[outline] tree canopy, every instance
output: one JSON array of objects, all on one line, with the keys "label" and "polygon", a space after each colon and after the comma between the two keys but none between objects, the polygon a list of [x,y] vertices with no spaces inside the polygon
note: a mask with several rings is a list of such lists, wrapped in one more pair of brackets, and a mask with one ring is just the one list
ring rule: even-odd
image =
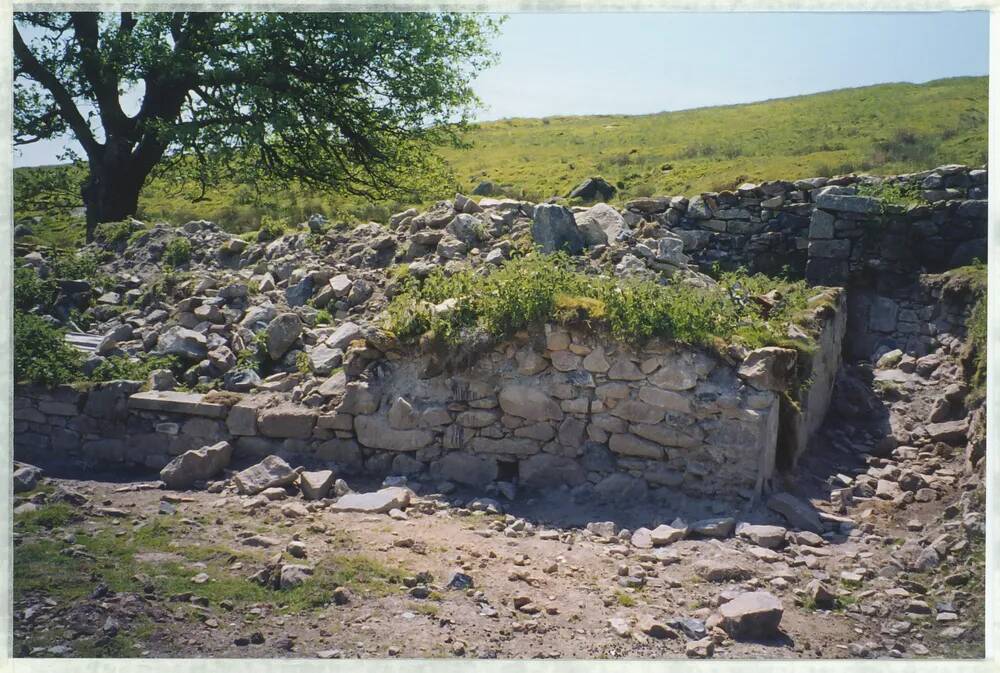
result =
[{"label": "tree canopy", "polygon": [[[16,13],[14,34],[15,68],[14,105],[15,145],[71,135],[82,145],[90,173],[81,190],[88,217],[88,238],[97,223],[134,215],[141,187],[154,168],[181,167],[186,175],[209,185],[221,172],[249,183],[297,181],[305,186],[375,198],[395,196],[421,189],[428,176],[440,175],[444,168],[433,149],[443,143],[460,144],[462,132],[479,102],[471,88],[472,78],[496,58],[489,43],[500,22],[484,15],[424,13],[31,13]],[[137,90],[142,98],[134,114],[126,113],[123,95]]]}]

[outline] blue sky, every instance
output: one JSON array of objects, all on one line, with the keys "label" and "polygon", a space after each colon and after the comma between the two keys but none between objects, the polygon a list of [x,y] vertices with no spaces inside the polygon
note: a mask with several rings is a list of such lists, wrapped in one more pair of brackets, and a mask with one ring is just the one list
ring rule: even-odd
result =
[{"label": "blue sky", "polygon": [[[473,86],[485,104],[480,119],[580,114],[639,114],[754,101],[885,82],[922,82],[945,77],[988,74],[988,12],[952,12],[944,13],[643,13],[511,14],[495,44],[501,55],[498,65],[478,78]],[[15,166],[54,163],[65,142],[34,143],[15,153]]]}]

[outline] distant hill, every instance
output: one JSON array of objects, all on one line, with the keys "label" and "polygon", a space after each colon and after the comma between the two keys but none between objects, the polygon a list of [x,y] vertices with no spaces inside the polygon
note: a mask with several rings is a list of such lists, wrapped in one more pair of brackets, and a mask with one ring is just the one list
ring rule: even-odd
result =
[{"label": "distant hill", "polygon": [[[468,135],[469,148],[444,150],[443,155],[453,168],[455,184],[441,187],[440,193],[422,195],[422,202],[451,197],[456,189],[468,193],[482,181],[500,184],[504,194],[538,201],[555,195],[564,196],[585,177],[599,175],[620,188],[616,200],[656,194],[692,194],[731,187],[745,181],[788,179],[859,172],[889,174],[916,171],[947,163],[984,164],[987,156],[988,77],[960,77],[919,84],[893,83],[752,103],[637,116],[601,115],[502,120],[475,125]],[[178,189],[173,180],[160,179],[147,186],[140,203],[140,219],[161,220],[210,219],[239,232],[256,228],[262,213],[299,221],[312,211],[347,219],[380,219],[406,203],[369,204],[354,198],[337,198],[293,190],[258,196],[247,186],[223,185],[211,190],[197,203],[198,189]],[[47,221],[36,226],[43,239],[49,225],[60,240],[75,237],[76,227],[64,217],[52,221],[52,213],[45,213]],[[16,217],[34,214],[15,203]]]}]

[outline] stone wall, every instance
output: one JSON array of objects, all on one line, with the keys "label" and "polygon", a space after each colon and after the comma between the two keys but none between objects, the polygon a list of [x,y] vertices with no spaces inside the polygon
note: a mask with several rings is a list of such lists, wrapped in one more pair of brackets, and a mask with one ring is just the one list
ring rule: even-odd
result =
[{"label": "stone wall", "polygon": [[725,356],[686,346],[652,342],[639,350],[619,345],[589,330],[550,326],[496,346],[459,371],[423,378],[427,365],[418,356],[386,359],[367,380],[347,381],[342,371],[322,384],[338,399],[332,410],[312,409],[283,393],[205,395],[177,392],[140,392],[138,382],[111,382],[81,392],[65,385],[54,390],[18,389],[15,396],[15,454],[28,461],[53,453],[75,455],[94,463],[127,463],[158,469],[181,452],[225,439],[233,443],[237,458],[278,454],[305,464],[335,463],[343,473],[401,474],[471,484],[517,479],[521,485],[536,488],[566,485],[583,495],[639,497],[653,489],[672,489],[694,494],[754,495],[767,487],[778,453],[783,397],[799,395],[796,417],[784,424],[798,429],[795,442],[802,444],[823,418],[832,373],[838,365],[843,302],[839,291],[832,290],[835,301],[821,309],[827,312],[819,351],[797,369],[816,373],[805,387],[797,384],[794,350],[771,348]]},{"label": "stone wall", "polygon": [[936,169],[883,179],[883,185],[921,195],[927,204],[908,207],[887,204],[856,193],[860,185],[873,184],[870,178],[854,176],[745,184],[734,190],[703,194],[689,200],[683,197],[653,197],[636,199],[625,203],[627,225],[637,229],[645,221],[667,226],[684,239],[684,252],[705,271],[717,262],[725,268],[744,267],[756,272],[777,273],[784,268],[819,285],[845,285],[850,274],[869,271],[911,274],[921,269],[931,272],[965,264],[978,255],[985,261],[986,237],[987,170],[961,166],[943,166]]}]

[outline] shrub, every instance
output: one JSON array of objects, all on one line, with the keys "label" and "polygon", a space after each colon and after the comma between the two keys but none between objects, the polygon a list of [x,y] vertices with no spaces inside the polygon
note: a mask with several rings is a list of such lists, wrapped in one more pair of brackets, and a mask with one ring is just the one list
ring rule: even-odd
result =
[{"label": "shrub", "polygon": [[67,279],[95,280],[98,276],[97,272],[100,262],[94,254],[84,253],[76,253],[65,251],[53,253],[49,262],[52,271],[50,275],[54,278]]},{"label": "shrub", "polygon": [[163,253],[163,261],[165,265],[171,268],[176,268],[185,264],[190,261],[192,248],[190,241],[188,239],[180,237],[175,237],[168,242]]},{"label": "shrub", "polygon": [[266,215],[261,217],[261,224],[256,237],[257,242],[265,242],[272,241],[282,236],[287,229],[287,225],[283,220]]},{"label": "shrub", "polygon": [[30,382],[52,386],[73,381],[78,378],[81,359],[81,354],[65,342],[62,331],[52,326],[40,317],[15,310],[14,316],[14,376],[16,382]]},{"label": "shrub", "polygon": [[49,307],[56,297],[57,290],[54,283],[50,280],[40,278],[35,270],[30,267],[16,267],[14,271],[14,288],[13,297],[15,310],[29,311],[37,307]]},{"label": "shrub", "polygon": [[318,325],[331,324],[333,320],[331,313],[326,309],[318,309],[316,316],[316,324]]}]

